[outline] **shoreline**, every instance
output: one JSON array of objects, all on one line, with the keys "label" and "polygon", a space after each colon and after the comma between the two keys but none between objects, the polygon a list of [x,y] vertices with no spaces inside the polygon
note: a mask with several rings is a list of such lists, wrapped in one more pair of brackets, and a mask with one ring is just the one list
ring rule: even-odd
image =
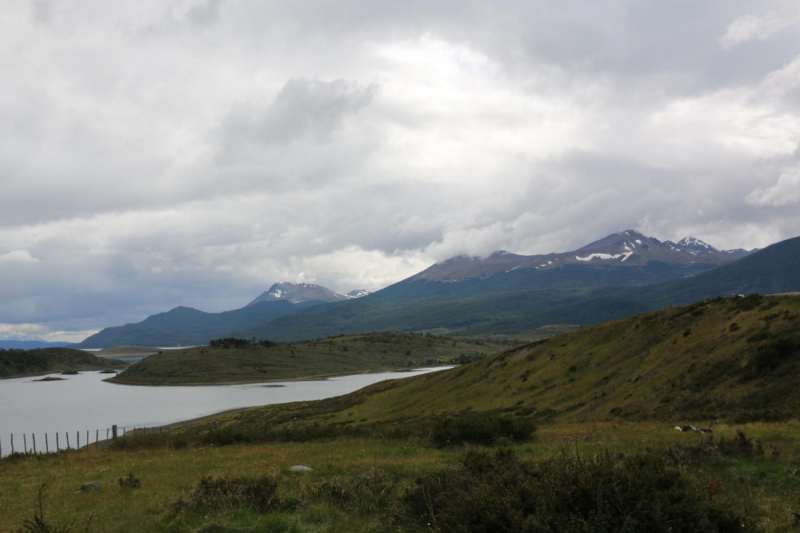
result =
[{"label": "shoreline", "polygon": [[[61,376],[66,370],[51,370],[53,371],[42,372],[0,377],[0,381],[4,380],[17,379],[32,377],[38,377],[56,374]],[[78,373],[102,372],[106,370],[123,370],[128,367],[120,367],[119,369],[115,368],[97,368],[77,369]],[[71,370],[73,369],[66,369]]]},{"label": "shoreline", "polygon": [[[412,368],[402,367],[392,367],[373,369],[360,372],[351,372],[294,377],[295,378],[271,378],[259,380],[253,380],[222,382],[178,383],[138,383],[121,381],[114,378],[109,378],[102,381],[117,385],[151,387],[191,387],[243,385],[265,383],[275,383],[309,381],[325,381],[331,378],[390,372],[410,372],[425,368],[439,368],[439,366],[425,366]],[[444,370],[444,367],[454,368],[460,365],[440,365]]]}]

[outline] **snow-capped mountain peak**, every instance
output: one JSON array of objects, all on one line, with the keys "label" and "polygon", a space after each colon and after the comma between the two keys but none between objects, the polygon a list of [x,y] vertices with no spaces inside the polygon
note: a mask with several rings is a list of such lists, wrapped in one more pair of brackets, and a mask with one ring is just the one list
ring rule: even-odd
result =
[{"label": "snow-capped mountain peak", "polygon": [[360,298],[368,295],[372,293],[371,292],[363,289],[357,289],[355,290],[350,291],[345,295],[351,299]]},{"label": "snow-capped mountain peak", "polygon": [[687,249],[691,250],[712,251],[718,251],[716,248],[708,244],[703,241],[693,237],[686,237],[677,243],[677,246]]},{"label": "snow-capped mountain peak", "polygon": [[332,302],[346,300],[351,297],[336,292],[322,286],[315,284],[282,282],[273,284],[270,288],[254,300],[247,305],[251,305],[264,301],[272,301],[285,300],[291,303],[296,304],[309,301]]}]

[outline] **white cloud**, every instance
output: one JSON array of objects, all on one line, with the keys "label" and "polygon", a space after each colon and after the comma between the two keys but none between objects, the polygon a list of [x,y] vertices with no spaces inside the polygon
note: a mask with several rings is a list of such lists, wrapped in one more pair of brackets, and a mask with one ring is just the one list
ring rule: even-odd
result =
[{"label": "white cloud", "polygon": [[782,173],[774,184],[768,187],[756,189],[747,196],[747,201],[754,205],[762,207],[781,207],[791,205],[800,204],[800,166],[789,169]]},{"label": "white cloud", "polygon": [[0,265],[21,265],[37,263],[40,261],[34,257],[26,250],[14,250],[4,254],[0,254]]},{"label": "white cloud", "polygon": [[299,3],[228,0],[44,1],[11,0],[0,19],[0,243],[0,322],[39,324],[48,332],[82,331],[134,321],[181,304],[216,312],[242,305],[275,281],[313,280],[339,291],[380,288],[454,254],[486,255],[501,247],[520,254],[568,251],[611,232],[636,227],[662,238],[680,238],[691,232],[719,247],[760,246],[796,235],[800,215],[779,202],[791,197],[791,185],[765,182],[798,165],[800,118],[800,35],[774,33],[781,23],[772,15],[734,24],[725,44],[776,36],[764,44],[770,51],[757,57],[722,53],[716,36],[743,10],[794,14],[790,2],[719,2],[693,5],[691,12],[667,2],[645,9],[632,2],[614,2],[614,10],[593,2],[539,4],[509,0],[501,11],[480,3],[411,1],[400,4],[353,0],[307,8]]},{"label": "white cloud", "polygon": [[729,24],[725,33],[719,39],[720,45],[725,49],[729,49],[741,44],[755,39],[764,41],[768,39],[797,22],[797,18],[786,14],[779,13],[775,11],[770,11],[763,15],[758,15],[748,14],[740,17]]}]

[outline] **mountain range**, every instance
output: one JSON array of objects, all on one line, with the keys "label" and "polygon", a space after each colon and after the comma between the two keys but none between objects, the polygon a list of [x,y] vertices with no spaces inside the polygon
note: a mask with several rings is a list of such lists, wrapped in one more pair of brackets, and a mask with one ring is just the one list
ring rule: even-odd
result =
[{"label": "mountain range", "polygon": [[[661,241],[627,229],[571,252],[528,256],[499,251],[485,258],[458,257],[436,264],[409,278],[364,297],[343,299],[334,292],[316,285],[276,284],[244,308],[224,313],[206,313],[181,307],[149,318],[141,323],[106,329],[77,345],[83,348],[127,344],[154,346],[200,344],[217,337],[261,338],[290,342],[341,334],[384,330],[403,331],[427,331],[452,334],[521,331],[552,324],[588,325],[673,305],[723,295],[800,291],[800,239],[791,239],[758,251],[732,250],[723,251],[690,236],[678,242]],[[324,296],[329,300],[304,300]]]}]

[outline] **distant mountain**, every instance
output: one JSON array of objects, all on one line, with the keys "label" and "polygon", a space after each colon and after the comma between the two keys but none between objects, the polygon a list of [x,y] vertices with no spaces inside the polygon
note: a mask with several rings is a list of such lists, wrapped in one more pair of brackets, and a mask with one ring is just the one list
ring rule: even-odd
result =
[{"label": "distant mountain", "polygon": [[[689,244],[703,249],[687,249],[670,242],[665,243],[630,230],[601,239],[573,252],[540,256],[524,256],[499,251],[485,259],[460,257],[437,264],[414,276],[363,298],[307,310],[237,331],[237,335],[293,341],[339,334],[383,330],[421,331],[428,330],[452,333],[525,330],[551,324],[593,324],[603,320],[628,316],[652,309],[653,300],[635,295],[636,287],[652,286],[713,272],[721,265],[731,264],[735,259],[732,254],[705,247],[696,239],[685,239]],[[787,276],[785,286],[794,286]],[[703,296],[708,291],[696,291]]]},{"label": "distant mountain", "polygon": [[[631,230],[611,235],[572,252],[528,256],[499,251],[484,259],[460,257],[439,263],[416,275],[377,292],[353,299],[317,285],[278,283],[242,310],[213,314],[182,308],[148,318],[145,322],[104,330],[78,346],[99,347],[127,344],[151,346],[201,344],[218,337],[260,338],[283,342],[374,331],[434,331],[442,333],[461,333],[527,330],[550,324],[586,325],[640,313],[666,305],[739,292],[786,292],[800,290],[800,250],[796,238],[754,253],[743,251],[720,251],[698,239],[686,238],[677,243],[663,242]],[[775,256],[785,246],[789,251]]]},{"label": "distant mountain", "polygon": [[230,331],[265,322],[280,316],[290,314],[304,308],[317,304],[319,302],[308,302],[294,304],[286,300],[258,302],[240,309],[218,313],[209,313],[186,307],[178,307],[166,312],[151,316],[139,323],[107,328],[71,347],[78,348],[103,348],[124,345],[132,345],[154,347],[183,346],[207,344],[210,339],[226,336]]},{"label": "distant mountain", "polygon": [[63,342],[49,342],[38,340],[14,340],[8,339],[6,340],[0,340],[0,349],[19,349],[26,350],[46,348],[58,348],[67,346],[71,343]]},{"label": "distant mountain", "polygon": [[273,284],[270,288],[247,305],[250,306],[260,302],[287,301],[294,304],[305,302],[331,302],[348,300],[351,296],[341,294],[319,285],[313,284],[281,282]]},{"label": "distant mountain", "polygon": [[346,293],[346,296],[351,299],[360,298],[367,296],[372,293],[371,292],[363,289],[356,289],[358,290],[353,290]]},{"label": "distant mountain", "polygon": [[652,311],[673,305],[681,305],[722,296],[726,297],[753,294],[780,294],[800,291],[800,237],[777,243],[732,263],[689,278],[638,287],[622,288],[581,301],[527,316],[521,316],[495,324],[493,329],[501,331],[513,331],[539,327],[546,324],[561,323],[588,325],[621,318],[647,311]]},{"label": "distant mountain", "polygon": [[704,265],[709,269],[729,262],[749,253],[743,250],[737,250],[732,253],[722,252],[698,239],[691,237],[684,238],[677,244],[667,241],[663,242],[633,230],[629,230],[611,235],[571,252],[526,256],[503,251],[496,252],[484,259],[475,257],[461,256],[436,264],[409,279],[419,280],[455,282],[473,278],[485,278],[500,274],[507,274],[520,270],[532,270],[543,271],[556,269],[568,265],[615,267],[641,267],[653,263],[660,263],[685,266]]}]

